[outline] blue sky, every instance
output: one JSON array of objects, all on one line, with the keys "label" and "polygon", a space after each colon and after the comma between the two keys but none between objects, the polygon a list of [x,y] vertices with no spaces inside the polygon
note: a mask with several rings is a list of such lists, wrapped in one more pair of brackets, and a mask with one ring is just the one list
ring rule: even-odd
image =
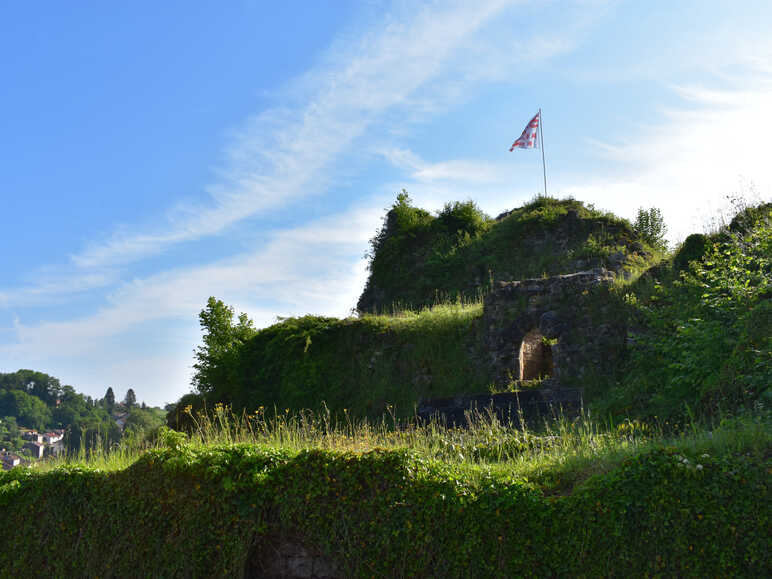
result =
[{"label": "blue sky", "polygon": [[772,40],[768,32],[772,9],[767,2],[638,2],[570,1],[375,2],[137,2],[0,3],[0,197],[3,206],[0,293],[0,373],[28,367],[52,374],[81,391],[101,398],[109,385],[120,395],[132,386],[140,399],[159,406],[189,391],[193,349],[201,340],[197,314],[212,294],[266,326],[278,317],[310,313],[345,316],[355,304],[367,274],[362,256],[385,211],[404,186],[419,205],[436,211],[446,201],[473,199],[491,216],[524,203],[542,189],[540,151],[507,151],[535,111],[542,108],[549,194],[578,198],[632,219],[638,206],[662,208],[673,243],[702,228],[712,215],[726,208],[725,195],[738,193],[769,201],[772,182],[768,137],[772,132]]}]

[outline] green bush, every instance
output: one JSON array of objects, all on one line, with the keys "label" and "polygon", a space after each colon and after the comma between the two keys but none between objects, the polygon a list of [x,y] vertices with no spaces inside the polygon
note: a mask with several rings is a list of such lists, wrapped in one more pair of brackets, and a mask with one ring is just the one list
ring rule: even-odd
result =
[{"label": "green bush", "polygon": [[411,205],[410,197],[403,191],[386,215],[382,226],[373,239],[368,253],[370,275],[357,307],[361,312],[390,313],[396,309],[425,307],[441,301],[470,300],[478,299],[489,290],[495,282],[568,273],[594,266],[608,265],[610,256],[620,251],[625,255],[645,254],[649,261],[653,256],[628,222],[572,199],[539,197],[496,220],[489,219],[472,201],[447,203],[436,217]]},{"label": "green bush", "polygon": [[295,454],[247,445],[195,448],[177,440],[168,449],[149,452],[130,468],[112,474],[71,466],[40,475],[19,469],[0,474],[0,508],[9,524],[0,526],[0,576],[158,576],[179,577],[243,576],[245,568],[270,560],[273,548],[285,538],[297,540],[333,561],[342,576],[358,577],[643,576],[649,575],[761,577],[769,575],[770,460],[739,453],[710,454],[666,447],[628,457],[618,468],[580,483],[570,495],[546,494],[532,483],[480,467],[473,472],[421,458],[406,451],[344,453],[313,450]]},{"label": "green bush", "polygon": [[[772,379],[772,341],[769,321],[772,299],[772,207],[761,211],[751,208],[746,211],[742,232],[723,231],[710,237],[690,236],[675,258],[671,269],[661,267],[632,286],[618,288],[617,295],[627,307],[632,338],[628,361],[619,380],[606,391],[596,389],[596,409],[610,411],[618,416],[657,416],[661,418],[682,417],[688,406],[702,416],[715,416],[770,401]],[[757,217],[752,227],[748,220],[749,214]],[[687,262],[687,270],[678,271]]]},{"label": "green bush", "polygon": [[709,246],[708,238],[702,234],[691,234],[685,239],[683,243],[676,252],[673,258],[673,266],[678,272],[687,270],[690,262],[702,259]]}]

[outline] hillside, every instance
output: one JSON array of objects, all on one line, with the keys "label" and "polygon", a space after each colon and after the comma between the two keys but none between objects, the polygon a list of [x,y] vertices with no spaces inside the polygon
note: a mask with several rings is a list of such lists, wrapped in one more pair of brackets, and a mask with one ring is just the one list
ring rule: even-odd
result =
[{"label": "hillside", "polygon": [[[422,400],[476,392],[498,392],[538,387],[542,378],[550,378],[549,387],[580,387],[590,408],[619,417],[676,417],[693,410],[709,416],[769,397],[769,343],[765,328],[769,328],[769,206],[739,215],[733,227],[710,236],[692,236],[671,257],[654,264],[657,254],[633,236],[631,227],[625,221],[584,208],[580,202],[539,199],[492,223],[453,255],[461,255],[507,238],[498,251],[491,246],[490,255],[523,255],[525,250],[511,244],[511,232],[529,229],[546,249],[533,260],[512,260],[522,271],[605,265],[580,275],[568,274],[514,282],[500,280],[475,299],[464,303],[461,290],[455,302],[419,309],[403,309],[388,315],[363,314],[346,320],[308,316],[290,319],[256,332],[244,317],[234,326],[232,310],[213,298],[201,315],[208,345],[199,351],[197,392],[185,397],[170,415],[170,425],[175,425],[186,405],[196,409],[222,402],[237,410],[322,408],[377,418],[388,409],[400,416],[411,416]],[[529,376],[517,354],[534,334],[550,359],[548,369]],[[387,228],[401,211],[434,223],[437,219],[413,207],[402,196],[386,216]],[[555,244],[583,238],[584,242],[571,254],[585,256],[569,262]],[[378,286],[382,251],[372,256],[373,272],[368,287]],[[418,295],[421,282],[400,287],[399,302]],[[386,247],[400,238],[380,233],[374,245]],[[606,230],[606,246],[594,245],[596,229]],[[463,271],[471,271],[470,260],[455,262]],[[426,247],[408,235],[401,242]],[[450,206],[471,211],[473,204]],[[565,234],[572,227],[582,235]],[[531,252],[535,244],[522,242]]]},{"label": "hillside", "polygon": [[[20,459],[25,462],[45,456],[78,453],[119,443],[123,438],[130,438],[138,443],[158,428],[162,422],[163,411],[159,408],[149,408],[137,402],[133,390],[129,388],[125,402],[115,401],[112,388],[108,388],[105,398],[96,400],[77,392],[73,386],[63,385],[53,376],[32,370],[21,369],[12,373],[0,373],[0,455],[3,459],[3,466]],[[51,438],[57,439],[55,444],[49,443]]]},{"label": "hillside", "polygon": [[425,307],[441,301],[472,300],[478,298],[500,282],[558,275],[600,267],[631,271],[651,263],[655,253],[633,229],[627,221],[576,200],[541,197],[492,219],[483,214],[472,201],[448,203],[436,217],[424,210],[412,206],[409,196],[403,192],[385,216],[382,227],[371,241],[370,274],[357,306],[360,312],[384,312]]}]

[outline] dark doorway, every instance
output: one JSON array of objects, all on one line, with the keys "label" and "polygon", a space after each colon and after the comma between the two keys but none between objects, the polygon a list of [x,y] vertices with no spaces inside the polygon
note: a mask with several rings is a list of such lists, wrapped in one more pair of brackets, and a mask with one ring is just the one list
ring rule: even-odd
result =
[{"label": "dark doorway", "polygon": [[546,378],[552,374],[553,366],[551,347],[544,338],[543,334],[536,329],[533,329],[525,335],[519,349],[519,380],[530,380]]}]

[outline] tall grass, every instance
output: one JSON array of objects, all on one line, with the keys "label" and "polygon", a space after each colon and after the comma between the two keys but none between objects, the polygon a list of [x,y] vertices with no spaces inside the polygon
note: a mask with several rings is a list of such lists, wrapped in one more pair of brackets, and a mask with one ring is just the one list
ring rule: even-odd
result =
[{"label": "tall grass", "polygon": [[[412,420],[402,420],[390,409],[378,422],[355,418],[346,412],[336,417],[323,406],[318,412],[259,409],[251,414],[236,415],[219,403],[211,411],[194,413],[189,408],[193,426],[186,443],[195,448],[249,444],[295,452],[313,449],[341,452],[365,452],[375,449],[407,449],[419,457],[444,463],[465,471],[473,478],[491,472],[531,481],[550,493],[569,493],[574,485],[592,475],[608,471],[630,456],[663,446],[691,456],[699,456],[705,453],[716,456],[734,452],[754,453],[762,457],[772,445],[770,411],[725,418],[715,425],[648,423],[626,420],[620,424],[601,423],[586,414],[573,420],[562,417],[545,422],[536,429],[530,428],[521,420],[519,426],[503,423],[490,411],[469,411],[467,428],[450,428],[439,419],[422,424]],[[126,468],[148,449],[163,446],[163,435],[144,447],[124,445],[96,449],[40,464],[38,468],[46,470],[64,465],[81,465],[108,471]]]}]

